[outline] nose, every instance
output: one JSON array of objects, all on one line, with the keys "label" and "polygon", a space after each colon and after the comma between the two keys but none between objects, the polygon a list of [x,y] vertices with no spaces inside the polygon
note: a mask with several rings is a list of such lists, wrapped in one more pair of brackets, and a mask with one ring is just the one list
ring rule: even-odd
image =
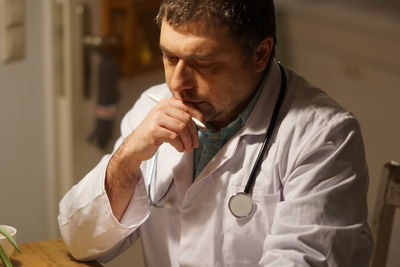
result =
[{"label": "nose", "polygon": [[184,93],[185,90],[192,89],[194,81],[193,76],[193,72],[191,68],[184,61],[180,60],[176,65],[173,71],[171,78],[171,83],[170,81],[171,89],[172,91],[177,93],[180,94]]}]

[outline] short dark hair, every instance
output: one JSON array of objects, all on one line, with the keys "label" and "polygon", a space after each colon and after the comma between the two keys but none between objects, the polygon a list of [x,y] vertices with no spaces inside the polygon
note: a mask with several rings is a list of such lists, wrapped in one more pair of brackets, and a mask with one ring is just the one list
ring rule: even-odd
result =
[{"label": "short dark hair", "polygon": [[178,26],[204,20],[210,26],[224,26],[228,28],[232,37],[238,41],[243,51],[247,55],[252,55],[261,41],[268,37],[272,37],[274,41],[274,47],[272,53],[274,55],[276,41],[276,32],[275,13],[273,0],[163,0],[156,18],[157,23],[160,27],[164,18],[171,26]]}]

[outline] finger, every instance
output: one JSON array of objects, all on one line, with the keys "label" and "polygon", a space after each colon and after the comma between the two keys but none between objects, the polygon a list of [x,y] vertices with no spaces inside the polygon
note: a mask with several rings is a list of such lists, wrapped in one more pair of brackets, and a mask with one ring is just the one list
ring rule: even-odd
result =
[{"label": "finger", "polygon": [[156,146],[160,146],[161,144],[166,142],[170,142],[175,139],[178,138],[178,135],[174,132],[163,127],[159,127],[153,132],[152,139],[152,144]]},{"label": "finger", "polygon": [[189,151],[188,152],[192,151],[194,147],[194,143],[190,132],[188,127],[185,127],[185,128],[181,133],[179,136],[179,137],[181,141],[184,145],[185,151]]},{"label": "finger", "polygon": [[154,143],[158,146],[162,144],[163,143],[168,143],[172,145],[176,150],[180,152],[184,152],[185,148],[183,143],[181,139],[177,133],[164,127],[159,127],[156,132],[155,130],[154,137]]},{"label": "finger", "polygon": [[194,148],[198,148],[199,146],[198,134],[198,130],[193,121],[192,123],[187,126],[189,127],[187,127],[191,136],[192,146]]},{"label": "finger", "polygon": [[185,150],[184,151],[184,146],[182,142],[179,137],[175,139],[174,139],[168,143],[171,145],[178,151],[180,152],[184,152]]},{"label": "finger", "polygon": [[176,147],[178,151],[191,151],[193,148],[192,137],[186,125],[187,123],[192,124],[191,118],[189,114],[170,105],[167,106],[165,102],[160,105],[154,108],[150,117],[148,121],[152,126],[153,129],[149,131],[149,133],[153,132],[158,127],[163,128],[175,134],[170,137],[166,135],[159,139],[172,144]]},{"label": "finger", "polygon": [[204,122],[204,117],[202,113],[192,104],[189,102],[183,102],[183,101],[172,98],[173,99],[169,99],[166,101],[170,100],[171,101],[170,104],[176,108],[185,112],[189,114],[190,116],[195,118],[202,122]]},{"label": "finger", "polygon": [[160,145],[164,143],[178,138],[177,134],[154,123],[148,123],[142,122],[136,130],[134,131],[126,138],[124,142],[126,150],[132,155],[132,157],[139,161],[147,160],[152,157],[157,150]]},{"label": "finger", "polygon": [[190,149],[189,151],[193,148],[198,147],[198,134],[196,126],[192,119],[192,117],[187,113],[181,110],[177,109],[170,109],[167,114],[171,116],[171,117],[175,117],[185,123],[187,129],[183,132],[182,133],[183,135],[182,140],[185,145],[186,150]]},{"label": "finger", "polygon": [[[187,109],[185,105],[181,105],[183,103],[175,99],[163,99],[154,109],[157,116],[153,116],[153,120],[158,122],[161,126],[173,131],[173,132],[177,133],[180,139],[180,142],[175,142],[177,147],[181,147],[182,143],[185,151],[192,151],[193,147],[198,147],[198,135],[196,126],[194,123],[190,114],[182,109]],[[168,117],[163,116],[167,115]]]},{"label": "finger", "polygon": [[[180,143],[182,143],[184,151],[191,151],[193,148],[193,143],[191,134],[188,127],[185,122],[182,121],[173,117],[169,117],[169,118],[165,120],[160,123],[160,126],[172,131],[173,132],[177,134],[177,138],[181,139],[180,140]],[[190,121],[189,119],[189,123],[193,123]]]}]

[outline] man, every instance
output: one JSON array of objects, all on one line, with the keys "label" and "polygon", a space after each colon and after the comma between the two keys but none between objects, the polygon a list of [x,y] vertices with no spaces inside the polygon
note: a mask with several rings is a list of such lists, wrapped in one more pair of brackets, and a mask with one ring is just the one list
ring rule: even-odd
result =
[{"label": "man", "polygon": [[[146,91],[124,118],[121,128],[122,134],[112,155],[108,155],[77,185],[69,191],[60,204],[59,224],[63,237],[73,256],[83,260],[94,259],[108,261],[129,247],[140,235],[146,264],[154,266],[367,266],[371,249],[371,240],[367,222],[366,198],[368,177],[359,125],[352,115],[292,71],[282,68],[274,58],[275,36],[275,23],[273,2],[264,0],[167,0],[162,3],[157,19],[161,28],[160,43],[165,68],[166,84],[158,85]],[[206,124],[207,129],[197,128],[192,117]],[[164,99],[156,103],[149,98],[149,93]]]}]

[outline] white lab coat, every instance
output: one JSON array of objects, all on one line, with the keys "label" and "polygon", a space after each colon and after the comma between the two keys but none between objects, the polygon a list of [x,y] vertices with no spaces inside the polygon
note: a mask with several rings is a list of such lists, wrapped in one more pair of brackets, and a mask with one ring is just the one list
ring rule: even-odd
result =
[{"label": "white lab coat", "polygon": [[[79,259],[94,259],[108,261],[123,251],[140,236],[147,266],[278,266],[319,266],[362,267],[367,265],[371,251],[372,243],[367,221],[366,201],[368,176],[360,130],[357,120],[318,89],[313,87],[291,70],[287,70],[288,85],[287,91],[268,154],[264,160],[253,190],[253,196],[256,206],[255,212],[248,218],[238,220],[232,216],[227,205],[230,196],[244,189],[269,123],[280,86],[281,78],[277,63],[273,62],[267,80],[256,105],[243,128],[228,141],[192,183],[193,167],[193,153],[180,153],[168,144],[161,145],[158,154],[156,187],[158,191],[155,199],[164,192],[172,178],[174,183],[166,199],[174,204],[171,209],[149,208],[145,183],[149,173],[149,162],[143,162],[141,170],[142,178],[120,223],[114,218],[104,187],[105,170],[111,155],[106,155],[93,170],[68,192],[60,203],[59,223],[62,235],[73,256]],[[124,118],[121,128],[122,136],[116,144],[116,149],[155,104],[144,94]],[[164,83],[148,90],[167,97],[171,94]]]}]

